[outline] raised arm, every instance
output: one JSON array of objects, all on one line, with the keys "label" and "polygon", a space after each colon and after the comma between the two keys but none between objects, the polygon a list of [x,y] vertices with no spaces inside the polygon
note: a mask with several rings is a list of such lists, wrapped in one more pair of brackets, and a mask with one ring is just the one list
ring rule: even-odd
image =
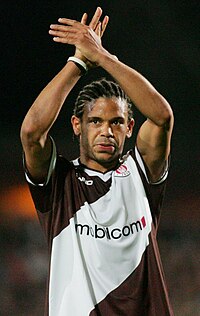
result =
[{"label": "raised arm", "polygon": [[[52,145],[48,135],[49,130],[55,121],[62,107],[65,100],[69,93],[81,76],[81,71],[74,62],[68,62],[64,67],[43,90],[39,95],[29,110],[22,124],[21,131],[21,139],[23,148],[25,153],[26,165],[35,182],[42,182],[46,178],[49,166],[50,157],[51,155]],[[102,24],[103,28],[99,27],[101,26],[99,22],[103,11],[98,7],[89,25],[98,38],[99,42],[101,42],[101,38],[108,22],[108,17],[105,17]],[[75,56],[81,59],[90,67],[93,65],[82,54],[76,46]],[[87,20],[87,14],[85,13],[82,18],[80,25],[86,24]]]},{"label": "raised arm", "polygon": [[125,65],[105,52],[102,59],[101,57],[100,63],[119,83],[124,90],[129,96],[139,110],[147,119],[141,126],[137,136],[137,147],[147,167],[148,176],[151,182],[155,182],[159,180],[165,169],[167,160],[170,153],[170,148],[171,138],[174,120],[172,110],[169,104],[166,100],[150,83],[150,82],[139,73],[133,69]]},{"label": "raised arm", "polygon": [[113,55],[108,52],[101,44],[97,36],[90,27],[81,24],[69,19],[61,19],[62,26],[55,25],[52,27],[55,41],[58,42],[76,45],[81,53],[90,61],[105,69],[120,85],[129,96],[139,110],[147,119],[140,129],[137,138],[137,146],[147,166],[149,179],[153,182],[157,181],[162,174],[170,151],[170,143],[173,125],[173,113],[169,104],[150,83],[147,79],[135,70],[121,62]]}]

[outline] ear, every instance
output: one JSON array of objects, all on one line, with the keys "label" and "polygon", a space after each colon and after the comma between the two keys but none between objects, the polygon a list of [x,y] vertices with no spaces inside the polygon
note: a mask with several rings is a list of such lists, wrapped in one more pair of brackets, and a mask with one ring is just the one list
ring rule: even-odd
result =
[{"label": "ear", "polygon": [[81,127],[80,119],[74,115],[71,117],[71,122],[73,129],[75,135],[78,136],[80,135]]},{"label": "ear", "polygon": [[126,137],[129,138],[132,136],[133,128],[135,124],[135,122],[133,118],[128,122],[127,129]]}]

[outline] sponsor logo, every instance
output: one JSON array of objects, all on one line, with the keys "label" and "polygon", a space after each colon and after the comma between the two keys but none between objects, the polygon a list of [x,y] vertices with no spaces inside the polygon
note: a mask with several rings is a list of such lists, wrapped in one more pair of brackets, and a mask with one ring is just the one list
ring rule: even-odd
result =
[{"label": "sponsor logo", "polygon": [[85,177],[78,177],[78,180],[85,183],[85,184],[89,186],[93,185],[93,180],[86,180]]},{"label": "sponsor logo", "polygon": [[123,164],[121,165],[120,166],[115,172],[115,176],[120,177],[126,177],[130,175],[130,171],[127,170],[127,166]]},{"label": "sponsor logo", "polygon": [[146,226],[146,221],[144,216],[139,220],[137,221],[124,226],[124,227],[120,228],[116,227],[116,228],[105,227],[101,227],[95,224],[95,226],[93,227],[86,224],[75,224],[75,228],[77,233],[80,235],[87,235],[97,239],[101,239],[106,238],[110,240],[112,239],[116,240],[131,235],[133,235],[142,231]]}]

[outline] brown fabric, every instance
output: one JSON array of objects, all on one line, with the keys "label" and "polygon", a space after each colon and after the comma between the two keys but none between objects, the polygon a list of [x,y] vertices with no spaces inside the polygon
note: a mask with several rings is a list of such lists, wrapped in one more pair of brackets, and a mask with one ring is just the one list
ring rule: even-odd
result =
[{"label": "brown fabric", "polygon": [[[170,316],[174,316],[170,305],[163,271],[156,239],[156,236],[160,214],[160,209],[164,193],[165,187],[164,183],[154,186],[148,184],[138,165],[138,169],[142,179],[150,205],[153,220],[151,233],[149,237],[149,245],[146,250],[138,267],[119,287],[107,295],[105,299],[98,304],[89,316]],[[78,180],[79,175],[87,180],[91,179],[84,171],[83,167],[74,167],[73,164],[58,156],[55,170],[48,185],[44,187],[40,187],[29,185],[30,189],[38,214],[41,225],[47,238],[50,256],[53,238],[57,236],[63,229],[69,225],[69,221],[85,202],[91,203],[107,193],[111,184],[111,179],[104,183],[99,177],[92,177],[94,184],[93,186],[87,186],[82,182]],[[47,293],[47,301],[45,315],[48,316],[48,290]]]}]

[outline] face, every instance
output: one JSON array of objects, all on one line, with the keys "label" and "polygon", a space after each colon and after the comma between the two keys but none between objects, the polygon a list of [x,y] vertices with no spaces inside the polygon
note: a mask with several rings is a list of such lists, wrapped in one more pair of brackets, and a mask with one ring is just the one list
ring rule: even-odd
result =
[{"label": "face", "polygon": [[75,134],[80,136],[80,161],[88,167],[99,171],[104,172],[116,166],[123,151],[124,144],[126,137],[131,137],[134,124],[134,120],[128,121],[128,111],[126,102],[116,98],[102,98],[102,97],[94,101],[93,105],[89,105],[85,108],[83,116],[81,120],[74,116],[72,118],[72,123]]}]

